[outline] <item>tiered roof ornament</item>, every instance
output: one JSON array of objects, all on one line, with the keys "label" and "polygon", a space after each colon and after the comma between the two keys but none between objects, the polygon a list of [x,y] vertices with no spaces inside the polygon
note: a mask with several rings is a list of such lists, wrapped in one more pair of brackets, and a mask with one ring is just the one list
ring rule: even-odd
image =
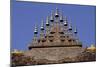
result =
[{"label": "tiered roof ornament", "polygon": [[50,21],[53,22],[54,20],[54,12],[53,11],[51,12]]},{"label": "tiered roof ornament", "polygon": [[59,17],[59,12],[58,8],[56,8],[55,15],[55,17]]},{"label": "tiered roof ornament", "polygon": [[63,15],[61,13],[60,18],[60,22],[63,22]]},{"label": "tiered roof ornament", "polygon": [[41,26],[41,30],[44,30],[44,21],[42,19]]},{"label": "tiered roof ornament", "polygon": [[38,30],[36,25],[35,27],[34,32],[34,34],[38,34]]},{"label": "tiered roof ornament", "polygon": [[65,16],[64,26],[68,26],[67,16],[66,18]]},{"label": "tiered roof ornament", "polygon": [[75,26],[74,33],[77,34],[77,32],[78,34],[77,29]]},{"label": "tiered roof ornament", "polygon": [[[68,23],[67,17],[63,18],[63,14],[59,13],[59,11],[57,7],[55,12],[56,13],[52,12],[50,18],[48,15],[45,22],[42,20],[41,27],[40,28],[41,32],[40,33],[40,37],[41,37],[41,34],[43,39],[42,41],[41,38],[39,38],[36,37],[38,33],[38,30],[36,25],[34,31],[34,36],[35,40],[37,43],[38,44],[32,43],[30,47],[29,45],[29,48],[40,47],[52,47],[56,46],[54,47],[61,46],[70,47],[71,46],[72,47],[77,46],[78,47],[82,47],[82,45],[83,44],[77,43],[81,41],[77,41],[74,37],[73,34],[77,35],[75,34],[77,34],[77,30],[75,27],[74,31],[73,31],[71,23]],[[45,31],[47,32],[44,32]],[[57,40],[59,41],[56,41]]]},{"label": "tiered roof ornament", "polygon": [[46,22],[46,26],[47,26],[51,25],[49,23],[49,16],[47,16]]},{"label": "tiered roof ornament", "polygon": [[72,31],[72,26],[70,22],[69,25],[69,30]]}]

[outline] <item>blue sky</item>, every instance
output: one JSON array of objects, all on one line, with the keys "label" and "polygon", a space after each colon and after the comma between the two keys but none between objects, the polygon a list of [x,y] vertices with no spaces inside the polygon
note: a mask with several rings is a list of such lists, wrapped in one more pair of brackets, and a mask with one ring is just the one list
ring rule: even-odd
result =
[{"label": "blue sky", "polygon": [[63,4],[57,4],[43,3],[27,2],[20,2],[12,1],[11,6],[11,48],[13,49],[26,50],[28,45],[32,40],[34,34],[33,33],[34,29],[34,25],[37,24],[39,28],[42,18],[45,22],[47,16],[50,15],[51,11],[56,9],[56,7],[62,12],[63,12],[64,17],[65,16],[67,16],[69,22],[72,22],[72,25],[77,27],[78,29],[78,36],[80,40],[81,42],[82,40],[83,46],[91,46],[89,45],[97,43],[95,41],[96,30],[95,32],[96,17],[95,19],[96,15],[95,17],[96,9],[95,11],[96,7],[94,6],[83,6],[79,5]]}]

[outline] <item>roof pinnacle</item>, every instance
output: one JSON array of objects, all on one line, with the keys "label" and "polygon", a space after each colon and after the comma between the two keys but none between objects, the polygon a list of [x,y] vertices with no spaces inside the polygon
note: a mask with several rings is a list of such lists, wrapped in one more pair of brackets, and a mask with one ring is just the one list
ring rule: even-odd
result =
[{"label": "roof pinnacle", "polygon": [[55,17],[59,17],[59,12],[58,8],[56,8],[55,15]]},{"label": "roof pinnacle", "polygon": [[44,21],[42,19],[41,24],[41,30],[44,30]]},{"label": "roof pinnacle", "polygon": [[64,26],[67,26],[68,24],[67,17],[65,17]]},{"label": "roof pinnacle", "polygon": [[34,34],[37,34],[38,32],[37,26],[35,24]]},{"label": "roof pinnacle", "polygon": [[46,22],[46,26],[49,26],[49,17],[47,16]]}]

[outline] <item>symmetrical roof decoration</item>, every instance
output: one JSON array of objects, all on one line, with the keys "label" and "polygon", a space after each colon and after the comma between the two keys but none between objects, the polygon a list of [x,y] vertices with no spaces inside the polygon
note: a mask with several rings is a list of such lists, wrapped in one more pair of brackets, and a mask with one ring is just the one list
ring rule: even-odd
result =
[{"label": "symmetrical roof decoration", "polygon": [[44,21],[42,20],[40,28],[41,32],[40,31],[40,36],[37,36],[38,32],[38,28],[36,25],[34,31],[34,35],[32,43],[29,45],[29,49],[31,49],[35,47],[39,48],[42,47],[82,47],[82,45],[77,36],[77,32],[78,33],[76,26],[75,29],[71,29],[74,27],[72,27],[72,23],[69,23],[67,17],[65,16],[63,16],[63,14],[59,12],[58,8],[56,8],[55,12],[52,12],[50,16],[47,16],[46,21]]}]

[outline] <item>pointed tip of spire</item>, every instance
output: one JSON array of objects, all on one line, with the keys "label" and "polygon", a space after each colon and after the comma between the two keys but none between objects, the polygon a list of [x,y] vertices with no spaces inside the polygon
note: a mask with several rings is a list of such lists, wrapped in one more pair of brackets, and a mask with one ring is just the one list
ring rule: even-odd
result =
[{"label": "pointed tip of spire", "polygon": [[59,17],[59,12],[58,8],[56,8],[55,17]]},{"label": "pointed tip of spire", "polygon": [[67,17],[65,16],[64,26],[67,26],[68,24]]},{"label": "pointed tip of spire", "polygon": [[61,13],[60,18],[60,22],[63,22],[63,16],[61,12],[60,15]]},{"label": "pointed tip of spire", "polygon": [[42,19],[41,24],[41,30],[44,30],[44,21]]},{"label": "pointed tip of spire", "polygon": [[35,31],[37,29],[37,25],[35,25]]},{"label": "pointed tip of spire", "polygon": [[51,12],[50,21],[53,22],[54,20],[54,12],[53,11]]},{"label": "pointed tip of spire", "polygon": [[49,26],[49,16],[47,16],[46,22],[46,26]]},{"label": "pointed tip of spire", "polygon": [[69,30],[72,30],[72,26],[70,22],[69,25]]},{"label": "pointed tip of spire", "polygon": [[77,28],[75,26],[74,33],[77,34]]},{"label": "pointed tip of spire", "polygon": [[56,7],[56,11],[58,11],[58,7]]},{"label": "pointed tip of spire", "polygon": [[38,32],[37,25],[35,25],[34,34],[37,34]]}]

